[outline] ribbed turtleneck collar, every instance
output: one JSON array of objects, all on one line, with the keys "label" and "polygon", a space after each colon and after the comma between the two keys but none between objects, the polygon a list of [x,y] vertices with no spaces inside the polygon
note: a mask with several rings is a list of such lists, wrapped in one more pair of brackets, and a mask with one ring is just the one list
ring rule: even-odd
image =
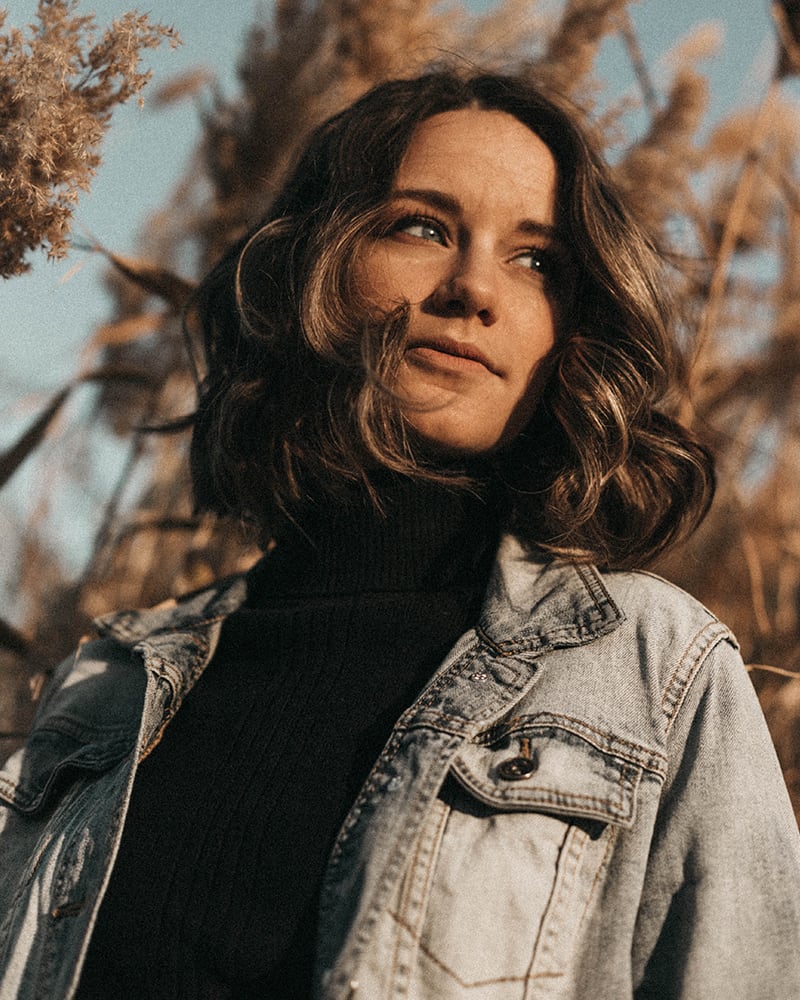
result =
[{"label": "ribbed turtleneck collar", "polygon": [[249,572],[250,607],[281,597],[312,596],[365,592],[438,591],[473,587],[486,576],[497,542],[501,513],[493,490],[489,486],[479,493],[396,477],[388,478],[381,490],[383,513],[378,512],[369,500],[353,500],[347,505],[330,503],[307,512],[299,526],[287,524],[278,532],[273,549]]}]

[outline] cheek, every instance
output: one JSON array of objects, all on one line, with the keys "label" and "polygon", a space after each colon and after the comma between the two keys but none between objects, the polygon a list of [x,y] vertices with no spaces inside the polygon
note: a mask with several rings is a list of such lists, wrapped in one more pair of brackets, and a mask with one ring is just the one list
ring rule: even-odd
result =
[{"label": "cheek", "polygon": [[391,260],[384,247],[379,244],[367,251],[358,263],[356,271],[358,287],[365,300],[382,309],[392,308],[398,304],[398,283],[391,265]]},{"label": "cheek", "polygon": [[356,268],[356,278],[360,292],[366,300],[381,309],[390,311],[401,305],[420,303],[430,292],[434,282],[430,259],[421,254],[417,257],[408,251],[400,253],[385,244],[377,244],[363,255]]},{"label": "cheek", "polygon": [[525,311],[520,310],[517,315],[522,319],[517,326],[519,334],[515,341],[517,346],[514,352],[515,369],[520,380],[527,386],[534,388],[541,383],[543,369],[549,370],[559,337],[555,309],[549,297],[543,294],[537,303]]},{"label": "cheek", "polygon": [[552,310],[545,306],[528,328],[536,331],[535,336],[525,342],[525,346],[517,355],[515,369],[517,376],[517,394],[514,409],[517,424],[527,422],[538,406],[557,359],[557,334]]}]

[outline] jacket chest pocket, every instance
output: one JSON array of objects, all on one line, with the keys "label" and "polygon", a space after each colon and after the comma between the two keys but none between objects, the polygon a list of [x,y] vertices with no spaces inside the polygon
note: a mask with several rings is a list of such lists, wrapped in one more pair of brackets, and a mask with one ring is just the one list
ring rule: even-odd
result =
[{"label": "jacket chest pocket", "polygon": [[643,773],[642,763],[570,720],[539,716],[516,720],[501,733],[486,734],[485,742],[467,746],[459,755],[421,831],[390,909],[395,931],[391,996],[451,1000],[523,1000],[564,996],[576,950],[591,918],[617,834],[634,821],[637,790]]}]

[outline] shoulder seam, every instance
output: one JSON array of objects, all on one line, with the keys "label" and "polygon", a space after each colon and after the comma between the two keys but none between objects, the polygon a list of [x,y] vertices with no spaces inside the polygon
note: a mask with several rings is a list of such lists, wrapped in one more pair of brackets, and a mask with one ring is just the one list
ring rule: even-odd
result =
[{"label": "shoulder seam", "polygon": [[727,627],[715,618],[693,635],[681,655],[675,668],[665,687],[662,698],[661,707],[667,720],[665,733],[669,733],[676,716],[694,679],[711,650],[720,642],[726,640],[731,641],[732,637]]}]

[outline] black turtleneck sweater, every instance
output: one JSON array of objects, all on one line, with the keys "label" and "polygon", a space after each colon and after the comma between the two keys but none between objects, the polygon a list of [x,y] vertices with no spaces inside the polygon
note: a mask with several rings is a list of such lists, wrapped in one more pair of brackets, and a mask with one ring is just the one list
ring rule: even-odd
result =
[{"label": "black turtleneck sweater", "polygon": [[406,482],[392,486],[383,519],[368,506],[319,510],[303,521],[303,531],[287,527],[272,551],[249,572],[247,604],[225,622],[217,651],[153,753],[140,766],[117,860],[93,935],[77,998],[135,997],[139,1000],[296,1000],[309,996],[318,894],[326,860],[340,825],[401,712],[409,706],[460,634],[475,620],[497,539],[496,509],[471,495]]}]

